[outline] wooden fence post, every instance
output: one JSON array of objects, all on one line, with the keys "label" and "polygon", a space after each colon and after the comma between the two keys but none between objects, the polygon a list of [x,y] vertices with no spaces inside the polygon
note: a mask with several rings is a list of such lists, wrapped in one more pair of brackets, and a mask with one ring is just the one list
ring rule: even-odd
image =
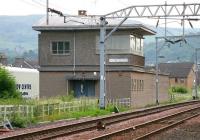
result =
[{"label": "wooden fence post", "polygon": [[60,114],[60,102],[58,105],[58,114]]},{"label": "wooden fence post", "polygon": [[44,104],[42,104],[42,114],[43,120],[45,115],[44,108]]},{"label": "wooden fence post", "polygon": [[33,119],[34,115],[34,110],[32,105],[31,107],[31,116]]},{"label": "wooden fence post", "polygon": [[29,106],[27,104],[26,108],[27,118],[29,115]]},{"label": "wooden fence post", "polygon": [[4,122],[6,119],[6,112],[7,114],[6,110],[6,106],[4,106]]},{"label": "wooden fence post", "polygon": [[49,107],[49,103],[47,106],[47,114],[48,116],[50,114],[49,110],[50,112]]}]

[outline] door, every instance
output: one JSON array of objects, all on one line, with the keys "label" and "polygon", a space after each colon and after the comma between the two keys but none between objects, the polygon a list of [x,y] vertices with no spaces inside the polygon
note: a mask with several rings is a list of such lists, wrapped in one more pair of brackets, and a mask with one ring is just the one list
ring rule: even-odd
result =
[{"label": "door", "polygon": [[79,97],[84,96],[88,97],[91,96],[95,96],[95,81],[93,80],[77,80],[73,81],[73,89],[75,93],[75,97]]}]

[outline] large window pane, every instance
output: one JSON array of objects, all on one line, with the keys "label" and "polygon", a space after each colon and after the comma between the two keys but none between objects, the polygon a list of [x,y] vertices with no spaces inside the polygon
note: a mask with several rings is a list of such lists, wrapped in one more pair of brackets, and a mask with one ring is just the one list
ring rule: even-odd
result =
[{"label": "large window pane", "polygon": [[140,49],[140,38],[136,37],[136,51],[139,51]]},{"label": "large window pane", "polygon": [[140,47],[140,51],[144,50],[143,49],[144,42],[142,41],[144,41],[141,37]]},{"label": "large window pane", "polygon": [[69,47],[70,49],[69,44],[70,46],[69,42],[65,42],[64,45],[64,53],[69,53]]},{"label": "large window pane", "polygon": [[130,36],[130,49],[131,53],[133,53],[135,48],[135,37],[134,36]]},{"label": "large window pane", "polygon": [[63,54],[63,50],[64,46],[63,48],[63,42],[58,42],[58,54]]},{"label": "large window pane", "polygon": [[53,54],[57,54],[57,42],[52,42],[52,52]]},{"label": "large window pane", "polygon": [[52,50],[52,54],[68,54],[70,49],[70,43],[66,41],[65,42],[61,41],[57,42],[52,42],[52,47],[51,48]]},{"label": "large window pane", "polygon": [[[105,50],[107,54],[132,54],[143,55],[143,50],[142,46],[143,42],[140,37],[132,35],[111,35],[105,42]],[[99,53],[99,36],[96,36],[96,52]]]}]

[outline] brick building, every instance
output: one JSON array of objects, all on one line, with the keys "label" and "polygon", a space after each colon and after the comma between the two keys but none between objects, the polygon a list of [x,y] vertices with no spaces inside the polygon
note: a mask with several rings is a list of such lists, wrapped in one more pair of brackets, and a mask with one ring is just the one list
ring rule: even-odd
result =
[{"label": "brick building", "polygon": [[195,68],[194,63],[190,62],[181,62],[179,63],[160,63],[159,65],[159,69],[160,71],[165,73],[169,73],[170,85],[171,86],[181,86],[191,89],[194,85],[195,75],[194,70]]},{"label": "brick building", "polygon": [[[47,26],[45,18],[41,19],[37,24],[33,26],[34,30],[39,31],[39,47],[40,83],[40,97],[46,97],[66,94],[73,90],[76,97],[85,96],[99,96],[99,39],[99,31],[100,27],[99,22],[99,17],[95,16],[88,16],[66,17],[64,22],[62,17],[51,16],[49,19],[49,23]],[[107,93],[106,98],[131,98],[132,102],[132,105],[138,106],[142,106],[146,104],[151,104],[155,102],[155,74],[151,72],[145,72],[144,67],[143,40],[145,35],[154,35],[155,32],[140,23],[136,23],[130,20],[125,22],[106,42],[106,89]],[[169,81],[168,75],[160,75],[160,76],[159,95],[159,100],[167,100],[168,96],[167,92]],[[109,31],[121,21],[114,19],[109,19],[106,30]]]}]

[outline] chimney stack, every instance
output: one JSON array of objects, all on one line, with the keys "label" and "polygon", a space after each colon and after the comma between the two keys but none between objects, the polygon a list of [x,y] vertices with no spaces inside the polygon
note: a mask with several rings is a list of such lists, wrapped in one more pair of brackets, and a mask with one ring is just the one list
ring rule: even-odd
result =
[{"label": "chimney stack", "polygon": [[78,10],[78,16],[87,16],[87,11],[85,10]]}]

